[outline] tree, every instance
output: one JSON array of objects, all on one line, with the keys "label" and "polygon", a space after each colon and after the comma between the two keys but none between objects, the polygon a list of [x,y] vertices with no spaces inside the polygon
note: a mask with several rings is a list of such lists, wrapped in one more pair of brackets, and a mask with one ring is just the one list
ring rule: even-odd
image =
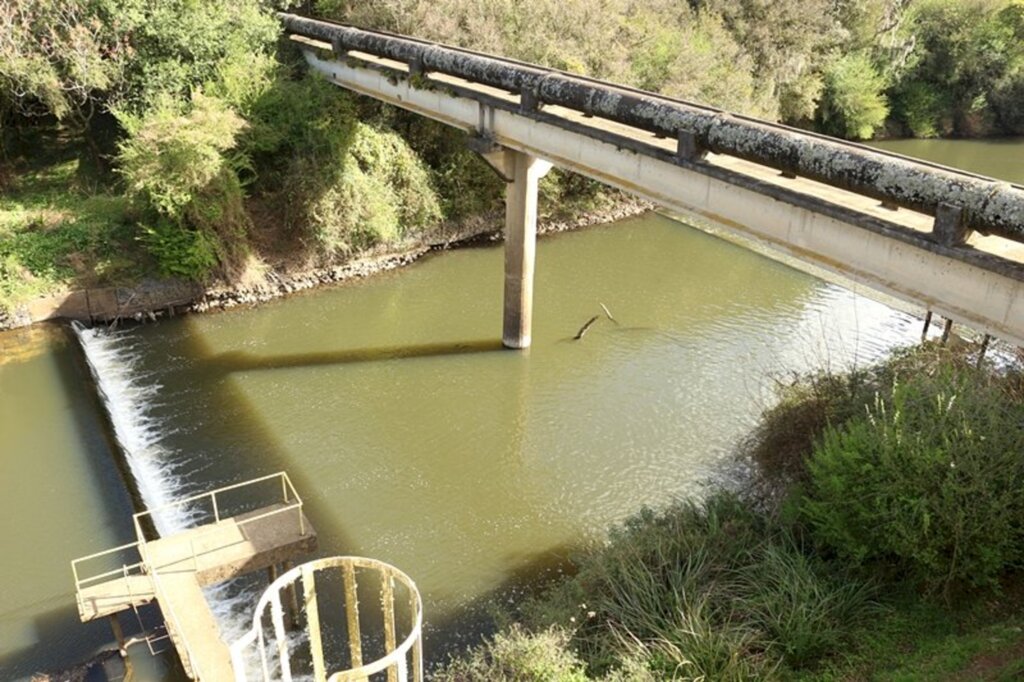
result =
[{"label": "tree", "polygon": [[754,78],[763,84],[779,103],[779,116],[784,121],[797,122],[812,119],[822,88],[822,77],[818,67],[830,51],[840,44],[844,31],[833,14],[830,0],[691,0],[691,4],[720,15],[725,25],[754,60]]},{"label": "tree", "polygon": [[889,112],[887,100],[883,93],[886,84],[884,79],[874,68],[869,58],[863,53],[856,53],[839,58],[831,64],[825,74],[825,91],[819,115],[823,127],[830,133],[853,139],[869,139],[885,121]]},{"label": "tree", "polygon": [[23,115],[53,114],[59,119],[90,112],[99,97],[119,82],[129,51],[123,25],[116,17],[116,4],[105,0],[15,0],[0,4],[0,89],[7,100]]},{"label": "tree", "polygon": [[[911,128],[929,128],[941,134],[983,134],[997,128],[1000,118],[1013,121],[1013,110],[1019,102],[1013,95],[1024,61],[1024,11],[1020,0],[922,0],[914,9],[907,28],[916,38],[911,64],[895,88],[895,108],[900,118]],[[920,102],[939,103],[929,110],[921,111]]]}]

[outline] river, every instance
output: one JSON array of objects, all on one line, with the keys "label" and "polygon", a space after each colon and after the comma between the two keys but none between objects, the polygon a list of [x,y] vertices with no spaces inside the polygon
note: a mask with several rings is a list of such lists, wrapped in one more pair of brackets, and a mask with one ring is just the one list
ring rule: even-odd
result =
[{"label": "river", "polygon": [[[487,627],[483,606],[563,566],[570,552],[640,509],[700,494],[709,483],[732,475],[731,452],[773,397],[776,383],[797,372],[869,362],[920,335],[920,322],[909,315],[664,217],[652,214],[610,225],[543,239],[539,245],[533,348],[521,353],[500,350],[502,255],[500,247],[478,247],[434,255],[408,268],[248,309],[178,318],[91,338],[89,356],[101,374],[119,373],[122,383],[103,387],[117,414],[111,429],[84,360],[66,329],[0,336],[7,360],[0,362],[0,473],[8,491],[0,500],[4,545],[0,599],[0,679],[14,679],[75,662],[110,639],[105,624],[78,625],[69,565],[72,558],[131,540],[131,502],[122,477],[147,479],[131,488],[150,504],[160,496],[181,496],[280,470],[288,470],[320,535],[321,555],[360,553],[393,563],[414,577],[425,597],[428,658],[435,660]],[[224,624],[237,632],[255,585],[240,584],[215,597]],[[167,660],[151,660],[136,646],[137,679],[178,679]],[[1024,181],[1024,140],[994,148],[1017,165],[997,169],[1006,179]],[[115,436],[140,454],[123,475],[111,446]],[[989,143],[944,142],[938,148],[980,159]],[[580,341],[572,337],[595,314],[599,318]],[[934,158],[983,171],[974,161]]]}]

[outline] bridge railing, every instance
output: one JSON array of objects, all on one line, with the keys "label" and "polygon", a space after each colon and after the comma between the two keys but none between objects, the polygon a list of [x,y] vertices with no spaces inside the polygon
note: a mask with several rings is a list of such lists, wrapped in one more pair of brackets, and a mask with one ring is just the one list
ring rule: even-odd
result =
[{"label": "bridge railing", "polygon": [[[705,151],[728,155],[877,199],[888,205],[911,209],[948,220],[948,216],[972,229],[1024,242],[1024,187],[877,150],[818,134],[644,91],[509,59],[379,31],[373,31],[282,13],[281,18],[288,32],[329,45],[338,58],[357,59],[359,52],[405,64],[408,71],[390,74],[400,78],[440,73],[519,95],[519,102],[512,105],[491,97],[487,103],[516,109],[520,114],[552,122],[541,106],[556,105],[678,141],[676,163],[700,170]],[[956,247],[960,234],[950,241],[945,230],[936,230],[935,240]],[[460,89],[460,96],[475,96]]]}]

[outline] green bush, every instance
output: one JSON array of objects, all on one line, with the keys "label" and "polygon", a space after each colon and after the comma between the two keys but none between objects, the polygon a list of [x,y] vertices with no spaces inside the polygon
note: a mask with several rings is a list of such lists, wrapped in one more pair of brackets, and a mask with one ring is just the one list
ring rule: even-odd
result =
[{"label": "green bush", "polygon": [[141,225],[139,240],[156,261],[161,274],[199,280],[206,278],[218,264],[217,249],[216,243],[204,232],[191,229],[185,229],[165,221],[160,221],[154,226]]},{"label": "green bush", "polygon": [[430,172],[398,134],[357,122],[340,158],[320,160],[314,156],[300,155],[293,163],[285,179],[284,192],[290,203],[290,222],[295,228],[308,233],[326,256],[348,254],[380,244],[395,243],[408,234],[428,229],[442,219],[441,206],[431,182]]},{"label": "green bush", "polygon": [[949,129],[950,123],[944,120],[949,110],[949,100],[921,81],[913,81],[908,83],[894,94],[894,109],[896,116],[907,128],[914,137],[923,138],[937,137]]},{"label": "green bush", "polygon": [[854,53],[840,58],[830,64],[825,73],[825,88],[819,116],[825,129],[833,134],[852,139],[870,139],[874,134],[875,130],[882,126],[890,112],[884,91],[886,86],[884,78],[877,72],[866,54]]},{"label": "green bush", "polygon": [[949,588],[959,585],[993,587],[1002,573],[1024,561],[1024,408],[966,366],[942,365],[935,374],[914,374],[893,382],[890,392],[880,394],[868,412],[828,431],[809,462],[810,482],[800,509],[815,537],[845,560],[859,564],[874,562],[888,563],[926,586]]},{"label": "green bush", "polygon": [[[231,278],[241,267],[248,250],[246,238],[250,221],[243,205],[243,195],[236,169],[247,164],[245,159],[231,153],[237,138],[246,125],[244,120],[219,100],[196,92],[187,107],[165,97],[142,117],[120,112],[119,117],[129,134],[119,145],[117,161],[129,191],[143,207],[159,218],[160,228],[142,228],[141,241],[156,258],[163,272],[190,277],[206,277],[214,265],[221,264],[223,273]],[[179,264],[172,261],[176,255],[183,259]],[[209,254],[214,256],[214,264],[209,263]],[[170,234],[176,228],[180,235]]]},{"label": "green bush", "polygon": [[231,165],[226,152],[234,147],[236,138],[245,127],[244,120],[218,100],[196,92],[189,107],[165,97],[142,117],[120,112],[119,119],[128,134],[119,145],[117,159],[119,169],[130,192],[161,213],[180,220],[186,208],[202,190]]},{"label": "green bush", "polygon": [[451,661],[447,666],[433,675],[432,679],[438,682],[587,682],[585,667],[568,648],[569,634],[560,628],[551,628],[536,634],[528,633],[518,627],[512,627],[506,632],[497,634],[494,638],[483,645],[472,650],[468,656]]},{"label": "green bush", "polygon": [[280,68],[272,82],[249,102],[249,95],[240,98],[247,103],[248,125],[239,138],[239,149],[252,160],[259,173],[255,188],[271,190],[283,185],[294,172],[292,165],[308,161],[319,167],[315,172],[321,177],[332,180],[336,177],[353,138],[357,117],[352,96],[313,73],[296,79],[288,70]]}]

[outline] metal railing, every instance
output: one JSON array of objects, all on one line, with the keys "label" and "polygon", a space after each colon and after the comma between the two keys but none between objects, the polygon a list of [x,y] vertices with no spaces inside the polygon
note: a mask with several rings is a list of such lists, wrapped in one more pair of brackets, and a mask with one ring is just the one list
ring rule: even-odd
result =
[{"label": "metal railing", "polygon": [[[294,511],[298,517],[299,535],[306,536],[305,519],[303,513],[303,502],[286,472],[282,471],[239,483],[228,485],[214,490],[184,498],[162,506],[133,514],[133,522],[143,560],[147,562],[146,551],[147,542],[143,528],[143,520],[153,518],[161,513],[176,509],[194,509],[198,503],[208,499],[214,525],[227,518],[234,518],[235,526],[244,526],[274,516]],[[255,486],[279,478],[281,485],[281,501],[284,506],[260,514],[239,518],[223,514],[224,506],[219,500],[225,493]],[[191,556],[194,567],[198,567],[198,558],[212,550],[196,552],[194,537],[191,541]],[[160,567],[150,566],[153,571]]]},{"label": "metal railing", "polygon": [[[279,679],[283,682],[293,682],[293,673],[281,594],[287,590],[296,591],[301,581],[305,618],[305,639],[308,643],[313,682],[366,682],[374,675],[386,673],[388,682],[423,682],[422,624],[423,612],[421,595],[410,577],[395,567],[377,560],[360,557],[332,557],[312,561],[285,572],[270,585],[259,600],[254,611],[252,628],[230,646],[236,682],[248,682],[250,661],[257,664],[262,682]],[[348,658],[345,662],[325,660],[317,593],[317,579],[340,571],[344,586],[344,605],[348,643]],[[376,637],[368,637],[361,624],[358,593],[360,588],[359,577],[368,575],[380,585],[379,613],[383,635],[384,655],[368,664],[363,662],[364,640],[373,641]],[[273,636],[270,647],[276,651],[277,669],[272,669],[268,651],[267,633],[264,624],[268,608]],[[406,593],[403,600],[396,599],[396,586]],[[247,658],[247,654],[257,654],[258,661]],[[292,613],[293,622],[298,620],[298,614]],[[333,608],[336,600],[329,601]],[[405,635],[399,643],[400,633]]]},{"label": "metal railing", "polygon": [[408,37],[289,14],[278,14],[288,32],[329,45],[339,60],[361,53],[405,64],[409,73],[390,74],[396,77],[425,76],[436,72],[518,95],[519,102],[506,105],[524,115],[553,122],[540,108],[547,103],[665,137],[679,138],[678,162],[698,168],[704,151],[732,156],[877,199],[886,203],[933,215],[945,204],[961,210],[966,226],[1024,243],[1024,187],[897,155],[759,119],[532,64]]},{"label": "metal railing", "polygon": [[[171,509],[193,508],[208,499],[214,525],[230,517],[237,526],[244,526],[273,516],[293,512],[297,513],[299,534],[305,536],[307,532],[303,509],[303,503],[287,473],[282,471],[185,498],[132,515],[137,541],[71,560],[71,565],[76,591],[76,602],[81,616],[87,612],[83,591],[101,582],[123,578],[127,592],[125,601],[135,610],[137,596],[141,602],[153,599],[162,586],[159,566],[153,565],[146,547],[157,540],[147,540],[143,527],[143,522]],[[282,506],[269,511],[240,518],[231,514],[225,515],[224,494],[276,480],[280,480],[280,497]],[[180,619],[171,603],[161,603],[160,607],[169,626],[166,635],[174,644],[184,665],[191,670],[195,679],[202,679],[199,661],[183,635]],[[89,564],[105,560],[109,562],[111,556],[122,555],[121,567],[90,574],[84,570]],[[150,587],[145,594],[133,594],[133,581],[129,579],[134,576],[150,578]],[[198,558],[208,552],[216,551],[219,547],[197,553],[194,537],[190,542],[192,567],[198,571]],[[124,553],[134,552],[134,561],[123,561]],[[171,564],[176,564],[180,561],[176,556]]]},{"label": "metal railing", "polygon": [[[96,583],[120,576],[125,579],[126,587],[130,592],[132,583],[127,579],[133,575],[145,575],[145,565],[138,542],[133,542],[75,559],[71,561],[71,566],[76,588],[76,601],[81,615],[85,612],[82,590]],[[82,566],[113,555],[123,554],[129,550],[134,550],[140,560],[130,563],[122,562],[120,567],[95,574],[82,577]]]}]

